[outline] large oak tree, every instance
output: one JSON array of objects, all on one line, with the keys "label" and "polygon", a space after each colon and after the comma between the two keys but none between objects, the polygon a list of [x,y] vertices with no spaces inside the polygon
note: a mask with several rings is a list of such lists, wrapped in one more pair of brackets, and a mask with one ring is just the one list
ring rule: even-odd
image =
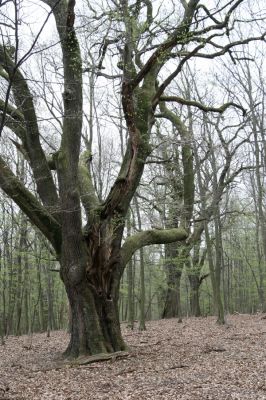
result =
[{"label": "large oak tree", "polygon": [[[118,314],[119,283],[125,267],[134,252],[144,246],[159,243],[169,243],[186,240],[188,219],[183,218],[184,224],[171,229],[140,232],[123,240],[125,221],[131,201],[143,175],[145,163],[151,152],[150,138],[155,119],[156,110],[161,102],[174,102],[200,108],[204,111],[223,112],[233,103],[228,103],[220,107],[208,107],[194,101],[175,96],[167,96],[167,89],[173,79],[177,79],[184,64],[196,57],[212,59],[230,52],[232,58],[235,46],[255,40],[262,40],[264,36],[234,41],[231,37],[235,24],[234,13],[245,0],[217,1],[213,9],[209,9],[198,0],[182,0],[175,6],[173,15],[157,21],[158,9],[152,10],[155,2],[148,0],[131,2],[127,0],[113,1],[113,11],[106,14],[113,21],[123,25],[116,37],[103,39],[102,58],[97,73],[101,74],[102,63],[110,45],[116,45],[122,57],[117,78],[121,84],[121,93],[124,118],[128,133],[128,140],[117,178],[104,201],[99,201],[94,187],[90,167],[92,155],[88,152],[81,152],[83,113],[83,69],[78,37],[75,28],[75,0],[42,0],[50,9],[54,17],[61,46],[64,78],[63,104],[64,108],[61,141],[58,150],[50,157],[45,154],[38,122],[38,114],[28,82],[21,69],[21,64],[7,45],[3,43],[0,49],[1,78],[7,81],[8,89],[6,99],[0,100],[0,107],[2,119],[1,128],[6,127],[13,131],[17,138],[15,144],[25,157],[31,167],[37,193],[33,194],[14,174],[5,159],[0,157],[0,186],[14,201],[50,242],[60,263],[60,274],[65,286],[72,313],[71,337],[66,355],[76,357],[82,354],[97,354],[124,350],[126,346],[121,335]],[[85,208],[86,222],[82,221],[81,206]],[[193,193],[185,193],[185,198],[193,198]],[[172,72],[166,72],[169,64]]]}]

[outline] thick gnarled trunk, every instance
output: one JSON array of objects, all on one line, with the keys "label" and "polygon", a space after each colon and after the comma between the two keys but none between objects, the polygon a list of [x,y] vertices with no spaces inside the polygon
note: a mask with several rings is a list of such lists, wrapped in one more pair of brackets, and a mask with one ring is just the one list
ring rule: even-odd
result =
[{"label": "thick gnarled trunk", "polygon": [[73,268],[77,259],[74,257],[71,263],[71,243],[67,250],[67,264],[65,269],[63,264],[61,270],[61,275],[66,288],[71,310],[71,337],[70,342],[65,354],[70,357],[76,357],[86,354],[92,355],[100,353],[107,353],[125,350],[126,346],[122,338],[119,321],[118,310],[119,282],[121,273],[120,250],[121,232],[123,227],[117,227],[114,233],[113,228],[114,223],[108,223],[105,221],[94,225],[87,237],[86,242],[86,246],[81,244],[79,249],[83,249],[85,253],[80,258],[84,263]]},{"label": "thick gnarled trunk", "polygon": [[75,358],[82,355],[92,355],[102,353],[109,353],[127,349],[121,334],[119,321],[117,315],[117,303],[115,299],[107,299],[105,295],[99,296],[89,286],[89,281],[77,287],[72,287],[69,285],[66,287],[71,309],[72,323],[71,322],[70,342],[64,356]]},{"label": "thick gnarled trunk", "polygon": [[72,357],[77,357],[83,354],[90,354],[107,353],[125,350],[126,346],[122,338],[119,321],[118,304],[120,279],[125,266],[130,259],[135,250],[149,244],[164,243],[186,239],[188,233],[182,228],[176,229],[140,232],[129,237],[121,247],[123,224],[120,219],[112,220],[101,219],[94,223],[86,239],[82,237],[78,242],[76,237],[74,244],[71,239],[67,242],[63,241],[64,245],[61,260],[61,276],[66,288],[70,304],[72,321],[71,338],[66,355]]}]

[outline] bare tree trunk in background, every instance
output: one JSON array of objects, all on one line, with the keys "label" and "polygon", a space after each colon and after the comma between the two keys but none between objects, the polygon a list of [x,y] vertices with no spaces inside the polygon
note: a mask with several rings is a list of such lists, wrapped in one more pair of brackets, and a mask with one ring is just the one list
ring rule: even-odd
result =
[{"label": "bare tree trunk in background", "polygon": [[[146,330],[145,321],[145,306],[146,300],[145,279],[145,269],[144,252],[142,247],[139,252],[140,258],[140,311],[139,330],[141,331]],[[140,232],[142,227],[140,210],[137,198],[135,195],[134,200],[136,210],[138,229]]]},{"label": "bare tree trunk in background", "polygon": [[190,284],[190,306],[192,315],[196,317],[201,317],[200,300],[200,287],[204,279],[208,277],[209,274],[201,275],[201,271],[205,261],[206,253],[206,249],[203,250],[200,256],[201,248],[201,240],[199,239],[197,243],[194,244],[193,249],[193,255],[191,261],[191,265],[188,266],[188,271],[187,271]]},{"label": "bare tree trunk in background", "polygon": [[[131,259],[127,265],[127,271],[128,291],[128,327],[133,330],[134,328],[134,285],[133,264],[133,260]],[[128,216],[127,223],[127,231],[130,236],[131,230],[130,223],[130,219]]]},{"label": "bare tree trunk in background", "polygon": [[177,243],[173,243],[165,246],[165,266],[167,281],[167,290],[163,313],[162,316],[164,318],[178,318],[178,322],[182,322],[181,300],[180,295],[180,282],[185,259],[182,258],[182,248],[178,248]]},{"label": "bare tree trunk in background", "polygon": [[24,293],[24,287],[22,283],[22,267],[24,258],[23,255],[24,254],[26,250],[27,238],[27,222],[24,217],[25,216],[21,215],[21,224],[19,234],[19,245],[17,249],[17,257],[18,275],[16,305],[17,312],[16,313],[16,329],[15,334],[20,336],[21,332],[21,325],[22,309]]}]

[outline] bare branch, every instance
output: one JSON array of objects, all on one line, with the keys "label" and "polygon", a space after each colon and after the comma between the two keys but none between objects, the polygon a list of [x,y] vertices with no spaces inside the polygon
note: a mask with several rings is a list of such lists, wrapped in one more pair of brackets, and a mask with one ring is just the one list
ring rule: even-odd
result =
[{"label": "bare branch", "polygon": [[246,114],[246,110],[240,105],[233,102],[229,102],[219,107],[214,107],[206,106],[197,101],[189,100],[176,96],[161,96],[160,99],[161,101],[172,102],[176,102],[183,105],[192,106],[197,108],[205,112],[216,112],[221,114],[225,112],[229,107],[235,107],[241,110],[244,116]]}]

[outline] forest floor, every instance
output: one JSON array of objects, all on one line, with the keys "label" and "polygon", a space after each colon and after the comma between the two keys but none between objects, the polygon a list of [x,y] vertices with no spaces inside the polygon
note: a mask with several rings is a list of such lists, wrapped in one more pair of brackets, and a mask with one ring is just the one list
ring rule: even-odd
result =
[{"label": "forest floor", "polygon": [[148,322],[146,332],[131,331],[123,324],[124,337],[131,348],[130,355],[126,358],[78,366],[68,365],[58,367],[58,355],[65,349],[68,341],[68,334],[62,331],[52,332],[51,337],[47,339],[46,334],[34,334],[31,339],[27,336],[7,338],[5,345],[0,346],[0,400],[16,399],[21,400],[127,400],[169,399],[184,400],[223,400],[227,399],[258,400],[266,399],[266,320],[264,316],[235,315],[228,317],[228,325],[218,326],[213,317],[203,318],[185,318],[181,324],[175,319]]}]

